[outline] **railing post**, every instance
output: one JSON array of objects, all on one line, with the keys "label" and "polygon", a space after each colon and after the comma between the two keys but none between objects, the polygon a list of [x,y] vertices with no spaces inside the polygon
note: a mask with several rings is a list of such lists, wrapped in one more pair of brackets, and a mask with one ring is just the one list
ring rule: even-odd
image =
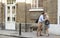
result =
[{"label": "railing post", "polygon": [[29,31],[27,29],[27,23],[25,23],[25,32]]},{"label": "railing post", "polygon": [[19,35],[21,35],[21,22],[19,25]]}]

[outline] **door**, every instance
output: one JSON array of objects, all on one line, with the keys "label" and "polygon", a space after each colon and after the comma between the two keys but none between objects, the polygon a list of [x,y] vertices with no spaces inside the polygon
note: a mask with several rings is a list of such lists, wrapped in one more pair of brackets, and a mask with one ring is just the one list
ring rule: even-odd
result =
[{"label": "door", "polygon": [[6,16],[5,25],[5,29],[10,30],[15,30],[15,14],[16,16],[15,9],[15,5],[7,5],[6,8]]}]

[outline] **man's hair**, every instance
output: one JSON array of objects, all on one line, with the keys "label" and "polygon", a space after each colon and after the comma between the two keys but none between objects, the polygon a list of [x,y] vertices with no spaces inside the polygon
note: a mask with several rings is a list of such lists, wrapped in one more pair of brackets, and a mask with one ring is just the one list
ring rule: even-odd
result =
[{"label": "man's hair", "polygon": [[41,13],[44,14],[44,12]]}]

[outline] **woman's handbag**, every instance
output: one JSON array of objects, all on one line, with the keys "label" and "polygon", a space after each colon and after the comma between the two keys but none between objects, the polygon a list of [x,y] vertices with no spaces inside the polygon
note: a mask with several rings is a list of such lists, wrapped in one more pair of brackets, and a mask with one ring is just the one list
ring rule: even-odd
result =
[{"label": "woman's handbag", "polygon": [[39,18],[37,19],[36,19],[35,23],[38,23]]},{"label": "woman's handbag", "polygon": [[45,20],[45,25],[49,25],[50,23],[50,21],[49,20]]}]

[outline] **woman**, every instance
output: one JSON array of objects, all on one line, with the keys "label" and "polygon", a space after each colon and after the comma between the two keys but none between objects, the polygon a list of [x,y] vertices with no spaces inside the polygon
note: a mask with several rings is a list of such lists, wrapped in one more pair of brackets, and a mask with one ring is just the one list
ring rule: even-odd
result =
[{"label": "woman", "polygon": [[49,37],[49,31],[48,30],[50,22],[49,21],[49,17],[47,13],[45,13],[45,27],[46,33]]}]

